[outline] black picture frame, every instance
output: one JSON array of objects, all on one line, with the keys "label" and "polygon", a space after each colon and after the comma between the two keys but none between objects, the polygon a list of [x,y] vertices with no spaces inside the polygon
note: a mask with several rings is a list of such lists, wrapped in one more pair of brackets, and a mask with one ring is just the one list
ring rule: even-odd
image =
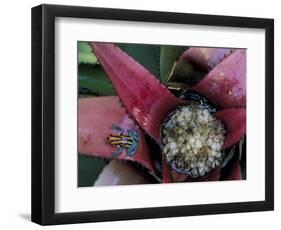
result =
[{"label": "black picture frame", "polygon": [[[32,210],[32,221],[42,225],[62,224],[107,221],[185,216],[260,211],[274,210],[274,19],[240,17],[194,14],[162,12],[117,9],[53,5],[41,5],[32,8]],[[203,25],[248,28],[259,28],[265,30],[265,72],[266,112],[265,168],[265,201],[211,204],[165,207],[95,211],[64,213],[55,213],[55,114],[55,62],[54,29],[56,17],[63,17],[97,19],[119,20],[145,22]]]}]

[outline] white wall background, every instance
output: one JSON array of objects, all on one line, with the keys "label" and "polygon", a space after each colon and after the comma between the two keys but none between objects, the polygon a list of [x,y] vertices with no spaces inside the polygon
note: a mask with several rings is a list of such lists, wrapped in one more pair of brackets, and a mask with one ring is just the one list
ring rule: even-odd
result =
[{"label": "white wall background", "polygon": [[[1,3],[0,60],[0,88],[0,103],[1,107],[0,118],[1,151],[0,166],[0,180],[1,184],[0,197],[0,223],[1,229],[39,229],[39,226],[30,222],[30,175],[31,169],[30,158],[30,111],[31,107],[30,100],[30,47],[31,43],[30,38],[30,23],[31,19],[30,8],[43,2],[35,0],[25,1],[9,0]],[[281,149],[279,142],[281,135],[281,121],[280,90],[281,80],[276,76],[280,76],[280,56],[281,52],[280,39],[280,8],[277,1],[272,0],[254,1],[237,0],[233,1],[215,0],[210,1],[204,0],[186,1],[188,0],[158,1],[145,0],[137,1],[121,0],[117,1],[111,0],[97,0],[93,1],[79,0],[59,0],[55,1],[44,1],[44,3],[93,6],[103,7],[154,10],[196,13],[275,18],[275,118],[275,140],[276,144],[275,153],[275,212],[248,213],[194,217],[187,217],[147,220],[130,221],[89,224],[79,224],[67,226],[70,229],[130,229],[154,227],[158,229],[172,229],[176,227],[182,229],[225,229],[268,228],[273,227],[280,223],[281,213],[280,191],[281,187],[280,177],[281,171],[280,163],[281,157],[279,153]],[[54,229],[64,229],[65,226],[55,226]]]}]

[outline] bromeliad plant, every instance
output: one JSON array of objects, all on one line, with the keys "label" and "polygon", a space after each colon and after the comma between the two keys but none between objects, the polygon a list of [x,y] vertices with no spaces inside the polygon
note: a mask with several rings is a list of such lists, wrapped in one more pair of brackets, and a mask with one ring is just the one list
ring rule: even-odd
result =
[{"label": "bromeliad plant", "polygon": [[[89,43],[95,56],[113,85],[118,96],[108,96],[79,99],[79,153],[106,159],[107,163],[94,185],[128,184],[162,182],[162,183],[177,182],[242,179],[241,170],[241,158],[245,150],[246,118],[246,51],[242,49],[198,48],[187,48],[173,64],[166,66],[166,74],[162,74],[161,82],[141,64],[117,46],[109,43]],[[163,55],[168,59],[174,55]]]}]

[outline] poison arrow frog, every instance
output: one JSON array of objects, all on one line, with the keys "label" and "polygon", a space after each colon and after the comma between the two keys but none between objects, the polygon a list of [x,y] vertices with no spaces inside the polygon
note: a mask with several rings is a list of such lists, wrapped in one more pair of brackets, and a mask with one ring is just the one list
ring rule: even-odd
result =
[{"label": "poison arrow frog", "polygon": [[117,150],[116,151],[112,153],[112,157],[115,157],[122,153],[123,151],[126,152],[127,156],[132,156],[136,153],[138,142],[139,137],[137,132],[133,130],[127,130],[122,128],[118,126],[113,124],[111,128],[119,133],[112,133],[108,136],[107,140],[109,144],[116,146]]}]

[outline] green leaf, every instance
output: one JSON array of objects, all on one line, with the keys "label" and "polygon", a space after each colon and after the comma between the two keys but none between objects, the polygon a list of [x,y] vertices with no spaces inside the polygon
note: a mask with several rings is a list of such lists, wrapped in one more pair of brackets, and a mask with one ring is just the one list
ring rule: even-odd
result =
[{"label": "green leaf", "polygon": [[224,151],[224,156],[222,166],[223,168],[227,166],[228,165],[230,161],[236,160],[240,159],[239,160],[241,163],[241,168],[242,168],[247,165],[244,164],[246,163],[244,157],[245,159],[246,145],[245,147],[246,141],[244,136],[243,139],[242,137],[238,143],[234,145],[230,148]]},{"label": "green leaf", "polygon": [[93,186],[94,183],[103,169],[106,164],[103,160],[99,159],[99,158],[82,155],[79,154],[78,159],[78,186],[80,187],[84,187]]},{"label": "green leaf", "polygon": [[239,142],[239,159],[241,162],[244,152],[243,146],[245,142],[245,137],[243,137]]},{"label": "green leaf", "polygon": [[159,68],[160,48],[158,45],[135,44],[125,44],[121,43],[123,44],[118,44],[119,47],[129,55],[135,59],[141,64],[155,76],[159,78],[160,77]]},{"label": "green leaf", "polygon": [[115,95],[115,92],[112,85],[102,67],[98,65],[80,64],[79,67],[79,92],[80,96],[83,94],[91,94],[95,96],[104,96]]},{"label": "green leaf", "polygon": [[222,164],[222,168],[226,167],[229,162],[231,161],[235,154],[236,150],[236,145],[233,146],[229,149],[231,150],[228,150],[224,151],[224,156]]},{"label": "green leaf", "polygon": [[166,80],[164,79],[167,79],[172,69],[174,64],[178,59],[183,52],[187,49],[187,47],[177,46],[171,46],[163,45],[162,47],[161,45],[160,58],[160,78],[162,82]]},{"label": "green leaf", "polygon": [[177,97],[180,97],[184,91],[185,90],[190,88],[190,86],[186,84],[178,82],[174,82],[171,81],[163,83],[170,91],[172,93]]},{"label": "green leaf", "polygon": [[87,42],[78,42],[78,63],[91,64],[97,64],[98,62],[97,58],[96,57],[93,53],[91,48],[88,44]]}]

